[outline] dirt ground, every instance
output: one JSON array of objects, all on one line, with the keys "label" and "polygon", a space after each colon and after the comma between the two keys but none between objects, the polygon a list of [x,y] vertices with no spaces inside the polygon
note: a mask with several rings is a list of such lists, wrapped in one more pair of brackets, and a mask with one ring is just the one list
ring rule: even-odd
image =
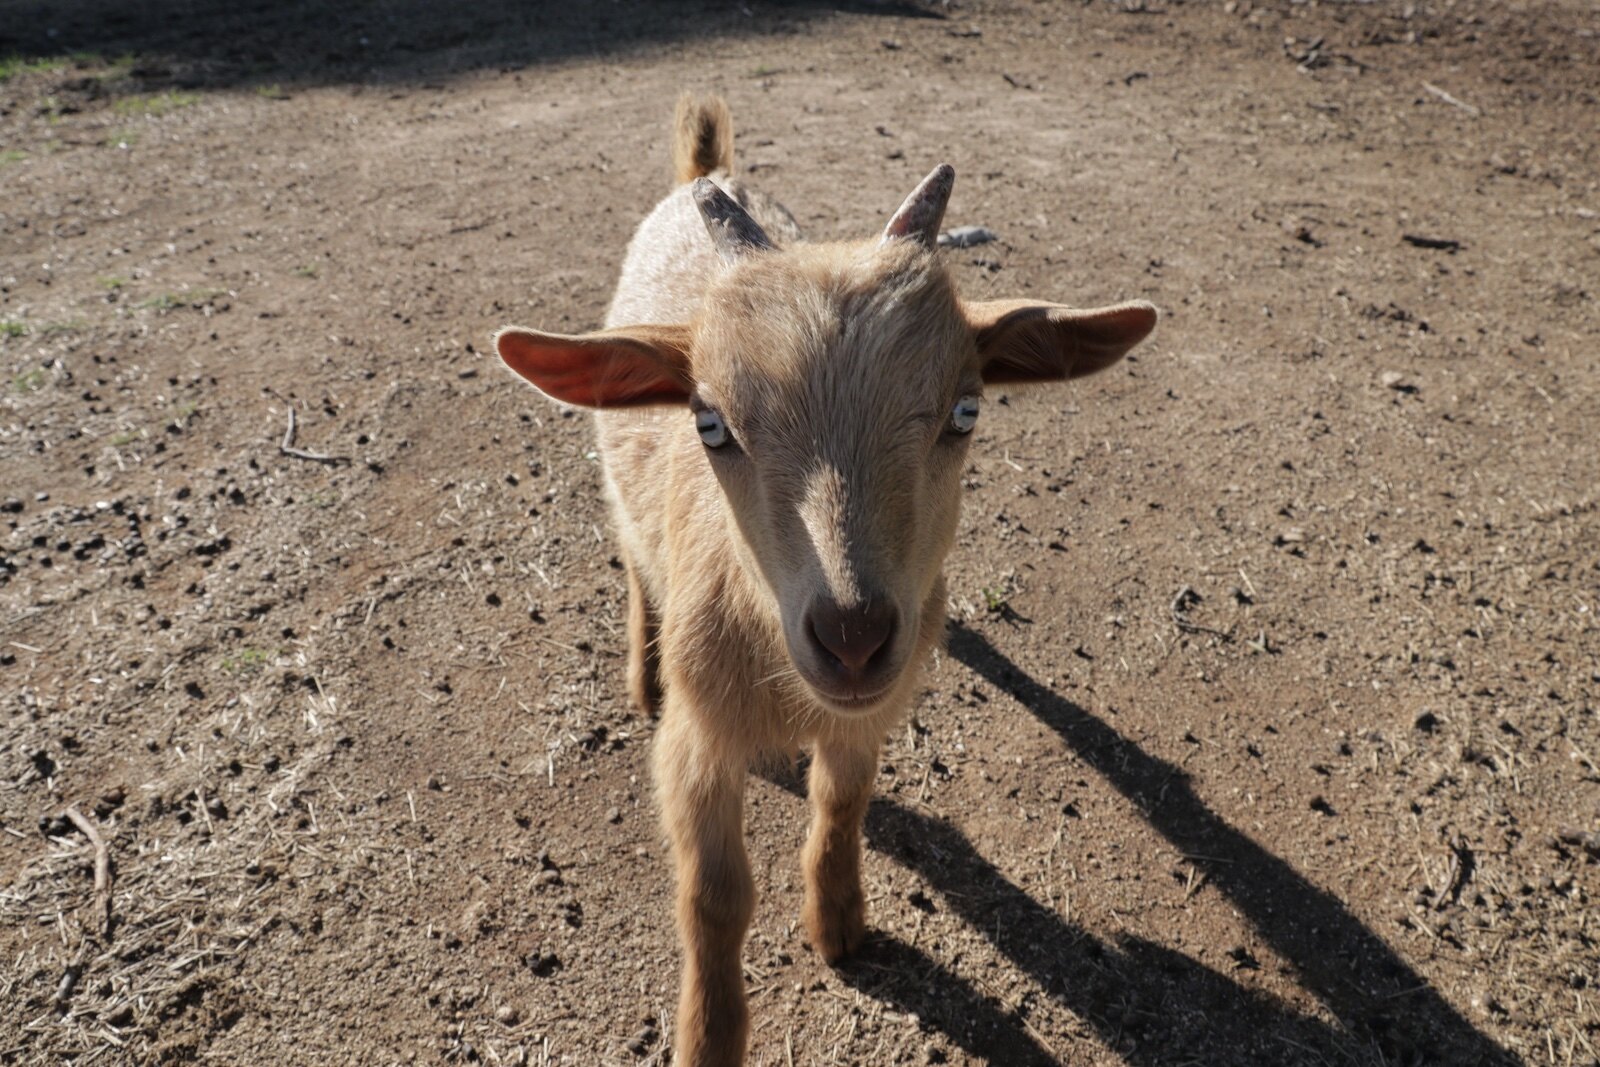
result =
[{"label": "dirt ground", "polygon": [[[867,236],[937,161],[959,171],[947,224],[990,226],[999,242],[948,254],[966,292],[1094,303],[1145,297],[1165,318],[1136,359],[1086,383],[992,397],[974,447],[959,545],[949,564],[951,637],[906,728],[889,739],[868,827],[869,946],[838,971],[817,960],[797,929],[804,805],[794,769],[752,778],[747,831],[761,900],[746,952],[755,1064],[1600,1064],[1600,631],[1600,367],[1600,10],[1586,0],[1330,2],[488,4],[5,1],[1,13],[0,221],[0,1063],[668,1063],[678,958],[646,764],[653,724],[629,713],[622,689],[624,582],[606,528],[588,419],[547,405],[498,366],[487,341],[502,323],[575,331],[599,323],[631,228],[666,187],[670,104],[681,88],[722,92],[734,107],[740,169],[819,237]],[[62,815],[71,804],[100,829],[115,868],[109,931],[94,892],[94,846]],[[299,448],[348,459],[328,464],[279,452],[291,408]]]}]

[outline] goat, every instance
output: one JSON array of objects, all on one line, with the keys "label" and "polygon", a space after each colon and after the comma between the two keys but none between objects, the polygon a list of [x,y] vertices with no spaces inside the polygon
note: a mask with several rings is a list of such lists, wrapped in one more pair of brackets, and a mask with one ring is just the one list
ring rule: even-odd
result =
[{"label": "goat", "polygon": [[941,568],[956,535],[962,470],[986,384],[1066,380],[1110,367],[1155,327],[1156,310],[1142,301],[1084,310],[1026,300],[963,301],[935,247],[955,171],[939,166],[909,195],[877,240],[806,244],[786,209],[732,178],[732,124],[725,102],[685,96],[678,103],[673,153],[679,187],[658,204],[632,237],[604,330],[570,337],[508,326],[496,335],[497,352],[512,370],[558,402],[593,407],[605,482],[628,580],[628,696],[644,712],[663,704],[653,755],[654,778],[676,869],[676,912],[684,959],[677,1022],[677,1063],[692,1067],[742,1063],[749,1033],[740,957],[755,898],[742,829],[743,789],[751,765],[809,742],[812,822],[804,848],[804,924],[812,947],[831,965],[858,948],[866,928],[860,875],[861,829],[885,736],[907,712],[924,662],[944,634],[946,593]]}]

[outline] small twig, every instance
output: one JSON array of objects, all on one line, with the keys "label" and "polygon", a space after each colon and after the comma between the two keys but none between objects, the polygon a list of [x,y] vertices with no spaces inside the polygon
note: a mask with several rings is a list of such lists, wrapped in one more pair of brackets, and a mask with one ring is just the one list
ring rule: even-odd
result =
[{"label": "small twig", "polygon": [[1441,910],[1448,904],[1457,902],[1471,871],[1473,861],[1471,853],[1463,840],[1454,839],[1448,843],[1451,851],[1444,885],[1436,895],[1434,906],[1435,910]]},{"label": "small twig", "polygon": [[288,419],[286,431],[279,448],[281,454],[294,458],[328,464],[351,463],[350,457],[315,453],[293,447],[297,426],[294,408],[290,404],[287,408]]},{"label": "small twig", "polygon": [[94,887],[96,895],[96,911],[101,921],[102,935],[109,940],[112,921],[112,877],[109,847],[96,825],[73,806],[69,806],[64,814],[89,840],[95,849],[95,864]]},{"label": "small twig", "polygon": [[1423,82],[1422,86],[1428,92],[1446,103],[1465,111],[1475,117],[1481,115],[1480,109],[1459,99],[1442,89],[1427,82]]}]

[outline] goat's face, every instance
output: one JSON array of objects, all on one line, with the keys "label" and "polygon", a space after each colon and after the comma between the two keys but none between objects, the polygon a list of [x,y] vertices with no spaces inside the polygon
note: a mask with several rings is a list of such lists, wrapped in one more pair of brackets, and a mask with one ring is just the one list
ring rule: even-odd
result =
[{"label": "goat's face", "polygon": [[942,167],[903,206],[880,243],[773,248],[753,220],[708,182],[695,188],[712,237],[730,266],[711,284],[696,322],[679,326],[644,326],[569,338],[508,328],[496,340],[508,365],[558,400],[604,407],[661,403],[685,403],[684,434],[695,434],[725,500],[743,563],[772,596],[794,672],[814,700],[837,715],[869,713],[895,689],[923,636],[938,627],[941,569],[958,521],[959,482],[985,383],[1073,378],[1112,364],[1154,327],[1155,309],[1135,303],[1088,311],[1021,301],[961,303],[933,245],[952,174]]},{"label": "goat's face", "polygon": [[954,535],[958,515],[959,479],[983,388],[977,348],[950,280],[934,254],[911,241],[873,245],[810,246],[742,259],[712,287],[693,334],[690,406],[708,463],[721,486],[747,559],[773,596],[793,667],[816,699],[843,714],[870,708],[894,686],[916,647],[929,600]]}]

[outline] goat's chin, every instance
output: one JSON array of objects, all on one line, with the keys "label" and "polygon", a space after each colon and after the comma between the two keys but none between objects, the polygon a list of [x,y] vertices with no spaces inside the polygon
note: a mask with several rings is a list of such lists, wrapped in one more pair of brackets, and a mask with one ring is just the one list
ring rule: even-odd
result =
[{"label": "goat's chin", "polygon": [[831,696],[813,686],[811,688],[813,699],[826,711],[841,718],[860,718],[882,710],[896,687],[892,684],[880,692],[864,696]]},{"label": "goat's chin", "polygon": [[796,662],[797,671],[812,699],[826,711],[842,718],[854,718],[866,716],[882,710],[902,688],[901,683],[907,664],[902,658],[898,663],[889,664],[858,684],[849,684]]}]

